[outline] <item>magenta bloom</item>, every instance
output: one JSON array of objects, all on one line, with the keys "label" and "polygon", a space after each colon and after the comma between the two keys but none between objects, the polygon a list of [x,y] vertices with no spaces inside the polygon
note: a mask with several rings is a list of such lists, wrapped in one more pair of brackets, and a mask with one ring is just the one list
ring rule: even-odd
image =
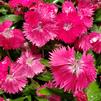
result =
[{"label": "magenta bloom", "polygon": [[61,88],[64,88],[64,91],[70,91],[74,92],[77,91],[82,90],[88,86],[91,82],[95,80],[96,74],[96,70],[94,66],[94,61],[93,57],[89,54],[87,55],[85,54],[84,53],[80,59],[76,59],[75,54],[76,54],[73,48],[68,48],[68,49],[67,51],[65,47],[64,47],[57,49],[52,52],[50,57],[51,68],[54,79],[55,84]]},{"label": "magenta bloom", "polygon": [[56,4],[46,3],[43,3],[39,4],[36,10],[37,10],[41,17],[41,19],[45,20],[43,21],[48,20],[49,21],[54,19],[56,16],[58,9],[55,5]]},{"label": "magenta bloom", "polygon": [[90,40],[90,44],[92,45],[92,50],[94,50],[94,52],[99,53],[101,53],[101,34],[100,33],[92,32],[92,34],[91,32],[89,36]]},{"label": "magenta bloom", "polygon": [[62,40],[67,43],[73,43],[76,39],[78,37],[81,35],[82,35],[82,34],[85,30],[85,29],[84,25],[80,19],[80,18],[77,13],[73,12],[72,13],[68,13],[68,16],[66,13],[62,13],[58,14],[56,20],[57,22],[56,23],[57,25],[56,32],[58,36],[58,38]]},{"label": "magenta bloom", "polygon": [[[0,88],[6,92],[6,93],[10,93],[14,94],[20,92],[18,91],[22,91],[22,88],[24,88],[27,82],[27,80],[24,73],[23,74],[24,71],[22,67],[20,67],[22,66],[17,63],[12,63],[8,57],[6,57],[2,62],[2,66],[3,64],[5,68],[6,66],[6,72],[5,70],[6,74],[5,79],[3,79],[1,84]],[[1,70],[0,72],[2,72]]]},{"label": "magenta bloom", "polygon": [[[32,42],[32,44],[37,46],[40,47],[44,46],[49,40],[53,40],[56,36],[56,34],[54,34],[55,25],[54,25],[53,21],[49,20],[51,21],[47,21],[48,18],[45,17],[49,16],[48,17],[50,16],[46,15],[50,13],[45,12],[47,13],[44,12],[44,16],[42,18],[42,14],[41,16],[40,12],[29,11],[29,13],[28,11],[25,15],[25,18],[26,22],[24,24],[24,32],[27,39],[31,42]],[[52,17],[53,19],[53,16]]]},{"label": "magenta bloom", "polygon": [[61,97],[55,94],[54,93],[53,95],[49,96],[48,100],[49,98],[49,101],[61,101]]},{"label": "magenta bloom", "polygon": [[23,67],[23,71],[25,71],[25,75],[29,78],[33,78],[35,74],[36,75],[40,73],[43,72],[44,67],[45,66],[40,63],[41,57],[38,55],[34,55],[36,54],[32,55],[31,51],[26,51],[28,52],[24,52],[20,58],[19,58],[17,62],[21,64],[20,65]]},{"label": "magenta bloom", "polygon": [[78,5],[78,13],[80,16],[83,22],[87,28],[88,28],[92,27],[93,23],[93,18],[92,17],[94,10],[93,5],[89,2],[85,1],[87,2],[83,1],[80,1]]},{"label": "magenta bloom", "polygon": [[16,63],[10,63],[8,67],[9,69],[9,70],[6,76],[5,81],[4,79],[1,85],[1,89],[5,91],[7,93],[9,93],[12,94],[10,93],[14,94],[20,92],[18,91],[22,91],[25,86],[27,82],[27,80],[24,73],[23,74],[23,70],[20,64]]},{"label": "magenta bloom", "polygon": [[0,97],[0,101],[5,101],[3,97]]},{"label": "magenta bloom", "polygon": [[25,12],[24,12],[26,9],[27,8],[31,10],[33,10],[37,8],[39,4],[43,2],[43,0],[10,0],[9,3],[9,7],[10,5],[11,9],[14,9],[14,13],[18,15],[21,14],[23,15]]},{"label": "magenta bloom", "polygon": [[76,10],[74,6],[73,2],[67,1],[65,1],[62,6],[62,12],[67,14],[71,12],[76,12]]},{"label": "magenta bloom", "polygon": [[89,35],[83,35],[78,39],[76,40],[75,44],[75,48],[76,50],[85,51],[85,52],[89,50],[90,48],[91,50],[92,45],[91,47]]},{"label": "magenta bloom", "polygon": [[37,3],[42,0],[22,0],[24,1],[20,0],[10,0],[9,3],[9,4],[11,8],[15,8],[20,6],[29,7],[32,5],[34,4],[32,3]]},{"label": "magenta bloom", "polygon": [[8,57],[5,57],[3,61],[0,62],[0,86],[2,84],[3,80],[5,80],[8,73],[8,68],[10,61]]},{"label": "magenta bloom", "polygon": [[78,91],[74,93],[75,98],[76,96],[77,101],[89,101],[87,99],[87,95],[82,91]]},{"label": "magenta bloom", "polygon": [[79,14],[80,12],[83,16],[87,16],[91,17],[93,14],[94,13],[93,6],[90,2],[80,1],[78,4],[78,8]]},{"label": "magenta bloom", "polygon": [[17,29],[12,29],[10,28],[12,24],[12,22],[10,21],[6,21],[1,24],[0,25],[0,46],[7,50],[10,49],[16,49],[21,47],[24,42],[24,38],[22,33],[21,30]]}]

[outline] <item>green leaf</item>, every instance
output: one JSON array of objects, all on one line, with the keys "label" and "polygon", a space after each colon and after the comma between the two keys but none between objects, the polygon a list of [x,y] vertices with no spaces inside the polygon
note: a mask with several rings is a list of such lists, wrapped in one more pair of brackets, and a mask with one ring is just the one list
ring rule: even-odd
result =
[{"label": "green leaf", "polygon": [[31,101],[31,96],[26,96],[24,97],[20,97],[16,99],[10,99],[10,101]]},{"label": "green leaf", "polygon": [[63,95],[64,97],[64,93],[63,89],[54,88],[50,89],[52,88],[48,88],[52,93],[62,96]]},{"label": "green leaf", "polygon": [[37,91],[40,93],[40,94],[48,96],[52,94],[52,92],[47,88],[43,88]]},{"label": "green leaf", "polygon": [[78,59],[80,59],[82,55],[81,53],[77,51],[76,55],[75,53],[75,58]]},{"label": "green leaf", "polygon": [[41,63],[47,67],[50,67],[49,60],[42,58],[41,61]]},{"label": "green leaf", "polygon": [[94,25],[91,29],[92,32],[95,32],[93,31],[100,33],[101,33],[101,26]]},{"label": "green leaf", "polygon": [[3,7],[0,8],[0,13],[5,14],[6,14],[8,10]]},{"label": "green leaf", "polygon": [[41,86],[37,83],[39,82],[37,82],[33,80],[32,80],[30,85],[27,85],[23,91],[23,95],[30,95],[35,93],[35,89],[39,88]]},{"label": "green leaf", "polygon": [[48,72],[44,72],[44,73],[37,76],[37,79],[44,81],[48,81],[52,80],[52,76],[50,72],[46,71]]},{"label": "green leaf", "polygon": [[97,10],[95,14],[95,22],[101,22],[101,8]]},{"label": "green leaf", "polygon": [[0,95],[2,95],[4,93],[1,89],[0,91]]},{"label": "green leaf", "polygon": [[98,68],[98,71],[100,74],[101,72],[101,65],[96,67]]},{"label": "green leaf", "polygon": [[[57,95],[61,96],[61,101],[70,101],[74,101],[74,97],[73,97],[72,93],[64,92],[64,90],[63,89],[53,88],[48,88],[52,93]],[[69,100],[67,100],[67,99],[68,99]]]},{"label": "green leaf", "polygon": [[38,97],[34,97],[37,99],[34,101],[50,101],[46,98]]},{"label": "green leaf", "polygon": [[101,90],[96,82],[93,82],[87,89],[87,91],[88,101],[101,101]]},{"label": "green leaf", "polygon": [[63,0],[53,0],[53,3],[59,3],[57,2],[63,3],[65,1]]},{"label": "green leaf", "polygon": [[23,19],[22,18],[22,17],[18,15],[10,14],[8,15],[7,15],[0,17],[0,23],[1,23],[6,20],[9,20],[14,22],[15,23]]},{"label": "green leaf", "polygon": [[94,54],[95,56],[96,61],[94,62],[96,62],[96,66],[97,66],[101,65],[101,54]]}]

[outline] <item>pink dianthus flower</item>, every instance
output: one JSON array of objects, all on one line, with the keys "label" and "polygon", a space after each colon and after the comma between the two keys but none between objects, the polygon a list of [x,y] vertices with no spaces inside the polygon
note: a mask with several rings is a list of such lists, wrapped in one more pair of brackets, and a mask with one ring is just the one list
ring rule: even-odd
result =
[{"label": "pink dianthus flower", "polygon": [[89,34],[90,42],[90,43],[92,46],[92,50],[97,53],[101,53],[101,34],[99,33],[93,32]]},{"label": "pink dianthus flower", "polygon": [[28,9],[32,9],[37,7],[38,5],[39,4],[43,1],[41,0],[10,0],[9,3],[10,8],[13,9],[15,14],[19,15],[20,14],[24,14],[24,11]]},{"label": "pink dianthus flower", "polygon": [[13,8],[18,7],[20,5],[26,7],[31,7],[29,6],[33,5],[33,3],[38,3],[40,1],[41,2],[43,0],[10,0],[9,3],[10,7]]},{"label": "pink dianthus flower", "polygon": [[3,61],[0,62],[0,85],[1,85],[3,80],[5,80],[8,73],[8,68],[10,61],[11,60],[7,57],[5,57]]},{"label": "pink dianthus flower", "polygon": [[87,96],[83,91],[78,91],[74,93],[74,97],[75,96],[77,101],[88,101]]},{"label": "pink dianthus flower", "polygon": [[11,27],[13,23],[10,21],[6,21],[0,24],[0,46],[4,48],[5,50],[12,49],[16,49],[21,47],[24,42],[24,37],[22,32],[21,31],[21,30],[17,29],[13,29],[9,28]]},{"label": "pink dianthus flower", "polygon": [[76,50],[84,51],[87,52],[90,48],[91,50],[92,45],[91,47],[89,35],[84,35],[86,34],[83,35],[76,40],[75,45],[74,45]]},{"label": "pink dianthus flower", "polygon": [[5,101],[3,97],[0,97],[0,101]]},{"label": "pink dianthus flower", "polygon": [[55,50],[51,53],[49,54],[51,55],[50,58],[51,68],[54,79],[55,85],[61,87],[59,88],[64,88],[64,91],[71,91],[73,92],[82,90],[88,86],[91,82],[95,80],[96,74],[96,70],[94,64],[94,58],[89,54],[87,54],[87,55],[83,53],[82,57],[80,59],[76,59],[75,54],[75,52],[73,48],[68,48],[68,49],[67,51],[65,47],[63,47]]},{"label": "pink dianthus flower", "polygon": [[93,6],[90,2],[84,1],[80,1],[78,4],[78,8],[77,9],[78,13],[82,20],[85,26],[85,27],[89,28],[92,27],[93,23],[93,19],[92,16],[94,12],[94,10]]},{"label": "pink dianthus flower", "polygon": [[59,39],[63,40],[65,43],[73,43],[77,38],[78,37],[81,35],[82,35],[83,32],[85,32],[85,28],[83,22],[82,24],[82,20],[80,20],[80,18],[76,12],[71,12],[73,13],[68,13],[68,15],[65,13],[61,13],[57,15],[56,20],[56,25],[57,27],[55,29],[57,35]]},{"label": "pink dianthus flower", "polygon": [[39,4],[36,10],[40,15],[42,20],[46,20],[50,21],[54,19],[55,18],[58,11],[58,9],[56,5],[55,4],[47,3],[43,3]]},{"label": "pink dianthus flower", "polygon": [[10,62],[8,68],[8,72],[6,76],[5,80],[2,81],[1,88],[3,90],[7,93],[14,94],[20,92],[18,91],[22,91],[25,86],[27,82],[27,80],[24,73],[23,74],[23,70],[20,64],[16,63],[14,63]]},{"label": "pink dianthus flower", "polygon": [[76,12],[76,8],[74,6],[73,2],[67,1],[65,1],[62,6],[62,12],[67,14],[71,12]]},{"label": "pink dianthus flower", "polygon": [[45,65],[41,64],[40,60],[41,62],[41,58],[40,55],[34,54],[33,55],[31,51],[25,51],[27,52],[23,52],[21,56],[18,60],[17,62],[21,64],[20,65],[24,68],[23,69],[25,72],[26,77],[31,78],[35,77],[33,76],[38,74],[42,72],[43,72],[44,66]]},{"label": "pink dianthus flower", "polygon": [[23,28],[24,26],[24,30],[25,36],[31,43],[32,41],[32,44],[37,46],[40,47],[44,46],[49,40],[53,40],[56,36],[56,34],[54,32],[55,26],[53,21],[51,21],[51,18],[48,22],[47,19],[48,13],[46,12],[42,18],[42,16],[39,12],[35,11],[36,12],[32,11],[28,11],[25,15],[25,19],[26,23],[25,21]]}]

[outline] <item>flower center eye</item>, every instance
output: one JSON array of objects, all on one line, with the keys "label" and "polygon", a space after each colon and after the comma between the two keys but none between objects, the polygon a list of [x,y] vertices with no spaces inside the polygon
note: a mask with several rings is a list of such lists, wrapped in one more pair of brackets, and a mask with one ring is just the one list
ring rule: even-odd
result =
[{"label": "flower center eye", "polygon": [[38,31],[41,32],[43,31],[43,24],[40,22],[38,25]]},{"label": "flower center eye", "polygon": [[72,72],[74,75],[75,73],[77,77],[82,71],[82,67],[81,63],[77,60],[76,60],[73,65],[72,68]]},{"label": "flower center eye", "polygon": [[73,11],[74,10],[70,7],[67,7],[69,8],[64,11],[67,13],[67,14]]},{"label": "flower center eye", "polygon": [[3,33],[2,31],[2,35],[6,38],[8,39],[13,37],[13,35],[12,31],[11,31],[8,29],[6,29]]},{"label": "flower center eye", "polygon": [[26,64],[29,66],[31,66],[33,62],[33,58],[31,57],[26,60]]},{"label": "flower center eye", "polygon": [[74,63],[72,68],[72,72],[76,74],[77,74],[77,73],[79,69],[79,65],[76,63]]},{"label": "flower center eye", "polygon": [[63,27],[64,30],[67,31],[71,29],[72,28],[72,24],[65,23]]},{"label": "flower center eye", "polygon": [[97,42],[98,41],[98,37],[95,37],[91,39],[90,42],[91,43]]},{"label": "flower center eye", "polygon": [[72,63],[68,64],[69,66],[69,68],[73,75],[74,73],[77,77],[82,71],[82,67],[81,63],[77,60],[76,60]]},{"label": "flower center eye", "polygon": [[13,81],[12,80],[14,79],[12,75],[8,74],[7,76],[7,80]]}]

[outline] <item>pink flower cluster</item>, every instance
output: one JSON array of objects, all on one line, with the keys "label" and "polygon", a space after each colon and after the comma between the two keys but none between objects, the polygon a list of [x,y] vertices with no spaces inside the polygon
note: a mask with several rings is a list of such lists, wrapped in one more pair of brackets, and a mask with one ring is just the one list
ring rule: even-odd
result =
[{"label": "pink flower cluster", "polygon": [[43,72],[44,67],[45,66],[40,63],[40,58],[41,60],[40,56],[34,55],[36,54],[31,54],[31,52],[24,52],[20,58],[17,60],[19,61],[13,62],[7,57],[5,57],[3,61],[0,62],[0,89],[1,89],[8,93],[12,93],[14,94],[19,92],[20,90],[21,92],[26,85],[27,83],[27,78],[33,78],[35,74],[36,75],[42,72]]},{"label": "pink flower cluster", "polygon": [[[91,50],[100,55],[101,51],[101,33],[93,32],[89,32],[88,34],[88,30],[93,26],[93,17],[95,9],[95,5],[89,1],[88,3],[87,0],[81,1],[83,0],[77,0],[77,4],[76,6],[70,1],[65,1],[62,5],[61,11],[59,11],[57,5],[53,3],[46,3],[41,0],[11,0],[9,1],[9,5],[15,12],[13,13],[19,14],[23,14],[24,21],[23,24],[22,29],[17,29],[17,28],[13,26],[13,22],[8,20],[4,21],[5,22],[0,23],[0,47],[1,47],[6,51],[18,49],[22,50],[21,51],[21,55],[16,61],[12,61],[7,55],[3,60],[0,61],[0,89],[7,93],[13,94],[18,93],[18,92],[23,90],[23,88],[27,85],[28,79],[32,79],[34,76],[39,74],[43,72],[45,68],[43,67],[45,67],[41,62],[42,54],[38,53],[35,48],[31,48],[35,46],[39,49],[43,48],[51,40],[53,40],[66,44],[67,47],[63,46],[63,45],[60,47],[55,49],[49,54],[47,54],[51,57],[49,59],[51,67],[50,66],[53,77],[53,82],[55,86],[66,91],[72,92],[73,94],[77,99],[77,101],[87,101],[87,97],[85,93],[84,94],[84,89],[88,87],[89,84],[95,80],[96,76],[96,69],[94,63],[95,60],[91,54],[88,54],[88,51]],[[49,97],[49,101],[60,101],[60,97],[56,95],[54,95]],[[51,83],[50,83],[43,86],[41,87],[47,87],[52,88],[53,86],[51,87]],[[81,52],[81,56],[77,57],[77,51]],[[27,12],[23,12],[24,8],[28,8]],[[42,89],[40,87],[37,91],[37,96],[38,94],[38,90]],[[58,100],[54,99],[56,96]],[[29,44],[30,42],[31,46],[30,48]]]},{"label": "pink flower cluster", "polygon": [[[17,2],[14,0],[10,0],[9,3],[10,7],[19,9],[19,7],[16,7],[20,5],[24,7],[28,7],[29,10],[28,11],[24,13],[24,19],[25,21],[23,25],[23,35],[34,45],[39,46],[37,47],[42,47],[48,42],[51,40],[58,39],[63,41],[68,44],[74,44],[75,42],[75,47],[77,47],[77,49],[80,49],[84,51],[89,51],[87,50],[91,49],[97,53],[99,53],[101,52],[100,43],[100,35],[96,35],[98,34],[96,32],[88,33],[86,32],[92,27],[93,23],[93,15],[95,10],[94,8],[94,4],[89,0],[90,1],[86,1],[78,0],[78,3],[76,7],[74,6],[73,2],[67,1],[64,2],[62,6],[62,12],[59,12],[58,14],[58,8],[55,4],[49,3],[44,3],[43,1],[39,0],[24,0],[23,2],[20,0],[17,1]],[[21,31],[17,29],[10,29],[10,26],[13,24],[9,24],[12,22],[5,22],[0,25],[2,26],[5,26],[5,28],[3,27],[3,28],[1,27],[1,31],[3,36],[1,37],[2,38],[1,46],[2,46],[6,49],[7,49],[14,48],[12,49],[18,48],[20,47],[22,42],[23,42],[23,38],[21,34]],[[15,46],[16,47],[10,47],[13,45],[10,45],[12,41],[12,40],[16,41],[17,39],[13,38],[17,32],[18,33],[16,38],[19,36],[19,41],[15,42]],[[97,41],[92,43],[90,40],[92,40],[92,36],[94,40],[96,36],[99,37]],[[4,40],[2,37],[5,37],[6,38],[5,42]],[[10,46],[7,45],[6,42],[9,43]],[[96,47],[97,46],[95,44],[100,45]],[[97,34],[92,35],[95,33],[96,33]],[[87,42],[87,43],[84,42],[88,41]],[[84,46],[87,45],[87,47]],[[10,41],[7,40],[9,39]],[[87,33],[87,35],[85,34]],[[14,3],[15,2],[17,3]],[[7,34],[4,34],[5,33]]]}]

